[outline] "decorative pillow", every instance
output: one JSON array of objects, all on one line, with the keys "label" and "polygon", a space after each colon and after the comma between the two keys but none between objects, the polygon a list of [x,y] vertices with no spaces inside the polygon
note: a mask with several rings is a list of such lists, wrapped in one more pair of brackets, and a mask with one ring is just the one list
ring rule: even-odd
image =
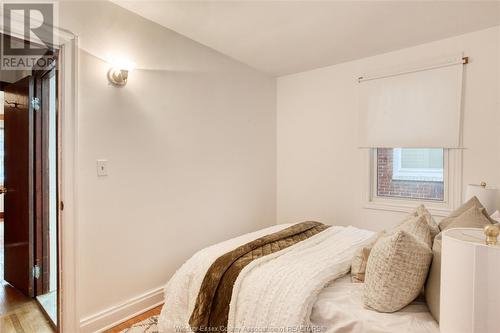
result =
[{"label": "decorative pillow", "polygon": [[[474,196],[454,211],[446,218],[445,218],[439,223],[439,227],[441,231],[447,229],[449,224],[451,224],[455,218],[456,218],[468,210],[473,207],[482,208],[484,208],[476,196]],[[484,209],[483,214],[488,218],[487,212]]]},{"label": "decorative pillow", "polygon": [[[426,217],[422,216],[418,216],[417,211],[412,213],[401,222],[397,227],[392,230],[392,232],[396,232],[399,230],[403,230],[413,235],[418,239],[432,247],[432,240],[431,231],[427,232],[428,226],[427,228],[428,221]],[[368,246],[362,248],[355,252],[351,265],[351,279],[353,283],[362,283],[365,279],[366,265],[372,248],[376,241],[386,234],[384,231],[379,233],[375,241]]]},{"label": "decorative pillow", "polygon": [[500,223],[500,213],[497,209],[493,214],[490,215],[490,221],[491,219],[493,223],[496,224]]},{"label": "decorative pillow", "polygon": [[417,216],[424,216],[426,219],[426,221],[430,228],[431,234],[431,238],[434,239],[437,234],[439,234],[440,230],[438,225],[435,221],[431,214],[426,208],[423,204],[416,208],[416,212]]},{"label": "decorative pillow", "polygon": [[416,211],[414,211],[410,213],[396,226],[396,228],[401,225],[410,220],[415,219],[413,218],[418,217],[418,215]]},{"label": "decorative pillow", "polygon": [[[439,322],[440,316],[440,285],[442,236],[440,233],[435,239],[432,249],[433,251],[433,260],[430,269],[428,278],[425,285],[424,292],[426,301],[430,311],[434,318]],[[465,211],[461,214],[448,221],[450,221],[443,230],[454,228],[483,228],[492,222],[484,215],[485,208],[480,208],[476,205],[472,205],[469,209]],[[442,227],[442,222],[439,226]],[[480,205],[479,201],[476,202]]]},{"label": "decorative pillow", "polygon": [[380,239],[373,247],[367,264],[364,288],[364,304],[369,307],[381,312],[394,312],[399,310],[409,304],[419,295],[425,282],[432,256],[432,251],[427,245],[406,231],[400,230],[392,235]]},{"label": "decorative pillow", "polygon": [[363,247],[357,251],[352,261],[351,266],[351,279],[353,283],[360,283],[364,282],[365,277],[366,265],[371,251],[371,247]]},{"label": "decorative pillow", "polygon": [[472,207],[466,211],[459,216],[455,218],[442,229],[442,231],[452,228],[484,228],[485,225],[491,224],[491,220],[484,215],[485,208]]},{"label": "decorative pillow", "polygon": [[426,244],[430,249],[432,246],[432,240],[430,228],[428,224],[425,216],[419,216],[408,219],[404,222],[395,228],[393,232],[396,232],[401,230],[407,232],[413,236],[418,240]]},{"label": "decorative pillow", "polygon": [[378,239],[384,235],[385,235],[385,231],[381,231],[383,232],[379,232],[375,240],[370,244],[356,251],[351,264],[351,279],[353,283],[360,283],[364,282],[365,277],[366,265],[372,248]]},{"label": "decorative pillow", "polygon": [[424,289],[425,300],[430,311],[435,320],[439,323],[440,315],[440,286],[441,264],[441,252],[442,244],[441,233],[435,238],[432,249],[433,256],[432,263],[430,267],[429,273]]}]

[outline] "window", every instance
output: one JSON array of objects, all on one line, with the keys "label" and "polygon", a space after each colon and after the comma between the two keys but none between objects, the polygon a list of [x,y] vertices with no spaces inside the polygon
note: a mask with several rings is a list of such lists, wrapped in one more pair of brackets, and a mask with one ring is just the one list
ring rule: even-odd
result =
[{"label": "window", "polygon": [[393,169],[392,180],[411,181],[443,182],[443,149],[402,148],[393,148]]},{"label": "window", "polygon": [[444,164],[445,150],[433,148],[378,148],[376,151],[376,196],[381,197],[403,198],[417,200],[425,200],[444,201]]}]

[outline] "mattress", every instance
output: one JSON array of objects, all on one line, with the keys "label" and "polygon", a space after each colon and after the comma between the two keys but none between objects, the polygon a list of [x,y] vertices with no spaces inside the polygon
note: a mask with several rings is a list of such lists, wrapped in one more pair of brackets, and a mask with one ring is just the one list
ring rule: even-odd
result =
[{"label": "mattress", "polygon": [[327,285],[318,296],[317,300],[313,306],[311,316],[311,320],[314,325],[322,326],[326,328],[326,332],[333,333],[439,333],[439,328],[437,323],[431,315],[426,305],[424,300],[417,300],[401,310],[394,313],[381,313],[365,308],[363,304],[363,283],[352,283],[349,274]]}]

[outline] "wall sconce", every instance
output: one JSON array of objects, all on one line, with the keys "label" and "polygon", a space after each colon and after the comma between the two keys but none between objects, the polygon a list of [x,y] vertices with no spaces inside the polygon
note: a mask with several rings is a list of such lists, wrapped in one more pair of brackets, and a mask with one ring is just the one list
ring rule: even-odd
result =
[{"label": "wall sconce", "polygon": [[128,80],[128,76],[130,71],[134,69],[136,65],[132,62],[124,59],[116,59],[116,58],[110,61],[111,67],[108,71],[107,76],[110,83],[115,86],[120,87],[125,86]]},{"label": "wall sconce", "polygon": [[128,78],[128,74],[129,70],[125,69],[121,69],[112,67],[113,68],[110,68],[107,74],[109,82],[116,86],[122,86],[126,85]]}]

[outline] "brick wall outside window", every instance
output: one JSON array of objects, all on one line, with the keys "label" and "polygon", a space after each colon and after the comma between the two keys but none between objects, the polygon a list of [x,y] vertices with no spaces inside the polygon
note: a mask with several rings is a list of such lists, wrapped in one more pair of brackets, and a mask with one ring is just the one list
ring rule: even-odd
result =
[{"label": "brick wall outside window", "polygon": [[416,199],[435,200],[444,201],[444,182],[411,181],[401,180],[392,180],[393,170],[393,148],[379,148],[377,151],[377,195],[385,197],[394,197]]}]

